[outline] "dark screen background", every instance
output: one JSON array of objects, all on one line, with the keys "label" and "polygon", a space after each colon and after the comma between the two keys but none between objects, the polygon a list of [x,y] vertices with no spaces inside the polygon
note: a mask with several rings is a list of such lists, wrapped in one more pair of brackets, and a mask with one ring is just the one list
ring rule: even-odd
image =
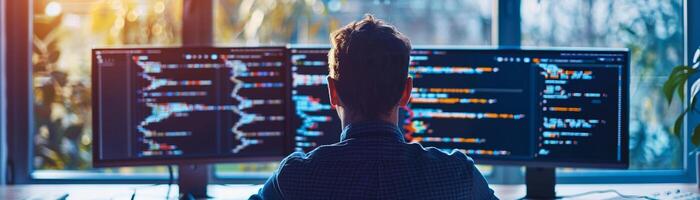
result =
[{"label": "dark screen background", "polygon": [[[461,151],[481,161],[502,161],[518,163],[540,162],[624,165],[627,161],[627,127],[623,126],[626,119],[626,95],[628,62],[627,53],[622,51],[575,50],[439,49],[418,48],[412,52],[410,72],[414,79],[413,99],[409,106],[400,110],[400,125],[404,131],[406,140],[448,151],[456,150]],[[294,109],[297,113],[292,129],[296,130],[295,145],[297,151],[308,152],[318,145],[337,143],[341,131],[336,113],[329,109],[310,112],[319,116],[329,116],[330,121],[317,122],[309,124],[302,123],[304,119],[312,121],[297,114],[300,110],[298,106]],[[291,49],[292,60],[314,61],[325,64],[328,49],[308,48]],[[565,79],[549,81],[542,74],[544,68],[540,65],[554,65],[563,71],[580,73],[591,71],[584,79]],[[329,104],[326,86],[324,82],[318,84],[293,87],[297,94],[313,96],[323,105]],[[327,67],[307,67],[298,63],[292,66],[293,74],[327,75]],[[567,112],[542,110],[551,107],[581,108],[579,112]],[[559,85],[560,90],[545,91],[547,86]],[[545,96],[545,92],[554,92],[560,100]],[[309,132],[320,132],[324,134],[313,137],[304,136]],[[560,125],[554,127],[548,126],[553,122]],[[584,97],[588,93],[601,95]],[[583,96],[574,96],[576,92]]]},{"label": "dark screen background", "polygon": [[[328,48],[181,48],[159,49],[109,49],[93,51],[93,79],[96,90],[96,137],[99,141],[95,148],[100,160],[127,160],[157,158],[175,158],[280,157],[292,151],[308,152],[319,146],[338,142],[341,130],[340,121],[335,111],[330,105],[326,85]],[[406,140],[446,151],[460,150],[480,161],[502,161],[518,163],[573,163],[610,166],[626,164],[628,136],[626,124],[628,53],[623,51],[571,50],[445,49],[418,48],[412,52],[410,73],[414,80],[411,104],[400,110],[400,126],[404,131]]]},{"label": "dark screen background", "polygon": [[336,112],[330,104],[330,99],[328,95],[327,83],[328,67],[327,60],[328,48],[292,48],[290,51],[290,57],[292,77],[292,100],[293,104],[292,127],[294,135],[294,151],[304,152],[308,152],[321,145],[332,144],[339,141],[341,129],[341,122]]},{"label": "dark screen background", "polygon": [[287,57],[285,48],[164,48],[160,49],[114,49],[94,50],[93,54],[98,108],[98,151],[100,160],[144,160],[162,158],[249,157],[282,157],[285,152],[285,138],[287,99]]}]

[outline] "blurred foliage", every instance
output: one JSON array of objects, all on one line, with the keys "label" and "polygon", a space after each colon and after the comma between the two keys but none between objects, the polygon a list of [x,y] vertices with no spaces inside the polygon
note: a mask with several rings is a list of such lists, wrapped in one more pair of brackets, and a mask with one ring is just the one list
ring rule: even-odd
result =
[{"label": "blurred foliage", "polygon": [[630,49],[631,54],[630,103],[630,169],[678,169],[683,167],[683,146],[680,139],[671,135],[675,118],[664,116],[676,116],[681,112],[682,106],[679,100],[667,107],[662,90],[662,85],[672,70],[671,66],[683,64],[683,4],[681,0],[576,0],[554,1],[524,0],[522,9],[523,23],[523,44],[534,46],[575,46],[598,47],[625,47]]},{"label": "blurred foliage", "polygon": [[[153,1],[119,0],[86,1],[76,0],[35,0],[33,4],[34,21],[33,26],[32,54],[34,95],[34,169],[91,169],[91,150],[92,145],[91,134],[91,97],[90,82],[91,48],[141,44],[158,45],[175,45],[180,43],[182,0],[157,0]],[[118,169],[104,169],[108,171],[133,172],[135,168],[120,168]],[[140,168],[150,172],[155,169]]]},{"label": "blurred foliage", "polygon": [[214,41],[218,44],[242,44],[253,45],[262,44],[266,45],[277,44],[329,44],[329,33],[352,21],[358,20],[366,13],[370,13],[394,25],[411,39],[413,44],[423,44],[436,45],[443,44],[476,45],[490,45],[493,1],[487,0],[443,0],[439,1],[425,0],[216,0],[214,11],[214,28],[215,32]]}]

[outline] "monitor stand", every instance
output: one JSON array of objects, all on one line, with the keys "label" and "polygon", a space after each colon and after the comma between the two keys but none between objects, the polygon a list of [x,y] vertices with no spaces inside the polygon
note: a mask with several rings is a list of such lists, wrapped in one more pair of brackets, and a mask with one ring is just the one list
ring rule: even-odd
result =
[{"label": "monitor stand", "polygon": [[178,177],[179,199],[206,199],[210,197],[207,194],[207,187],[209,179],[209,173],[210,169],[209,165],[205,164],[194,164],[190,165],[178,165]]},{"label": "monitor stand", "polygon": [[526,196],[522,199],[557,199],[555,191],[555,168],[531,167],[526,167],[525,175],[526,189]]}]

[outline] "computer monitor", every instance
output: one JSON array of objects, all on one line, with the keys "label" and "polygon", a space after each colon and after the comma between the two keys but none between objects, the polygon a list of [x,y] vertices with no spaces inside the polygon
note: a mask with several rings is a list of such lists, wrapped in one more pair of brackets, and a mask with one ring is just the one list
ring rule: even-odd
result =
[{"label": "computer monitor", "polygon": [[[404,130],[406,140],[447,151],[458,150],[471,156],[481,163],[492,164],[509,164],[548,167],[626,168],[628,164],[627,104],[628,100],[628,52],[622,49],[503,49],[432,48],[418,48],[412,51],[409,71],[414,80],[411,103],[401,111],[400,124]],[[308,151],[319,145],[334,143],[338,141],[340,129],[337,117],[329,105],[325,79],[327,72],[326,60],[328,48],[291,48],[290,53],[294,83],[292,89],[292,99],[298,98],[295,118],[300,119],[306,123],[297,123],[296,151]],[[306,111],[315,108],[310,116]]]},{"label": "computer monitor", "polygon": [[[554,197],[554,167],[619,168],[623,169],[628,167],[628,100],[629,54],[626,49],[559,48],[539,49],[507,49],[443,47],[418,47],[412,51],[409,71],[413,79],[412,99],[409,105],[400,110],[400,122],[408,142],[417,142],[427,147],[433,147],[449,152],[457,150],[467,154],[481,164],[506,164],[527,166],[528,197]],[[338,142],[340,129],[337,117],[328,109],[316,113],[321,121],[310,120],[298,127],[312,127],[312,129],[297,129],[296,151],[307,151],[316,146]],[[325,64],[328,48],[292,48],[290,56],[300,66],[306,64]],[[305,94],[315,94],[315,104],[328,105],[325,82],[319,82],[312,85],[294,86],[292,90],[304,88]],[[314,71],[305,71],[306,67],[292,68],[295,77],[320,76],[327,73],[327,68],[316,67]]]},{"label": "computer monitor", "polygon": [[456,149],[469,155],[483,163],[506,164],[551,167],[577,167],[626,168],[628,164],[627,99],[628,54],[625,50],[529,49],[447,49],[434,48],[413,50],[411,58],[410,74],[415,79],[411,103],[402,123],[404,127],[407,140],[449,151]]},{"label": "computer monitor", "polygon": [[[237,161],[278,161],[288,153],[287,139],[285,133],[287,126],[286,114],[289,102],[289,82],[286,47],[236,48],[202,48],[141,48],[119,49],[93,49],[92,54],[93,116],[93,164],[98,167],[140,165],[186,164]],[[180,179],[187,178],[183,171],[185,167],[180,167]]]},{"label": "computer monitor", "polygon": [[[341,123],[329,100],[327,86],[327,46],[291,46],[289,47],[223,48],[142,48],[93,50],[93,164],[98,167],[111,166],[202,163],[232,161],[277,161],[292,151],[308,152],[319,146],[339,142]],[[406,140],[446,151],[456,150],[468,154],[482,164],[507,164],[528,166],[526,173],[528,186],[541,186],[528,191],[528,197],[549,197],[553,195],[554,167],[626,168],[628,164],[628,102],[629,52],[624,49],[509,49],[442,47],[418,47],[412,51],[409,71],[414,80],[411,103],[400,110],[399,124],[404,130]],[[202,188],[201,177],[208,177],[201,171],[190,173],[180,167],[180,180],[194,180],[197,184],[180,188]]]}]

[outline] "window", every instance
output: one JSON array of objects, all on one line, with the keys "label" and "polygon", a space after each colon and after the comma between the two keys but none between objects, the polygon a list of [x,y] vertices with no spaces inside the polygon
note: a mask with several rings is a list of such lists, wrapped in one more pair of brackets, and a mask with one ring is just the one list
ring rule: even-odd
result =
[{"label": "window", "polygon": [[[164,177],[165,167],[134,167],[93,169],[91,165],[91,140],[90,49],[98,47],[120,47],[134,45],[163,46],[179,46],[182,42],[183,0],[100,0],[96,1],[74,0],[33,0],[32,37],[32,94],[33,116],[31,120],[34,146],[31,156],[34,178],[81,177],[97,173],[112,175],[134,174],[139,177]],[[632,56],[630,118],[630,168],[637,170],[679,170],[684,168],[684,144],[682,139],[670,134],[674,118],[670,117],[679,113],[682,106],[679,100],[668,106],[659,89],[673,66],[683,63],[684,43],[683,0],[577,0],[557,1],[521,0],[521,37],[523,46],[596,47],[629,47]],[[495,35],[492,31],[493,20],[498,18],[493,10],[498,1],[482,0],[365,0],[215,0],[213,8],[213,40],[216,46],[249,45],[328,44],[329,32],[360,18],[363,13],[371,13],[390,22],[411,38],[413,45],[491,45]],[[278,166],[278,161],[269,163],[221,164],[215,166],[216,177],[263,179]],[[486,175],[495,170],[507,182],[512,182],[512,175],[490,166],[479,166]],[[66,171],[77,176],[65,176]]]},{"label": "window", "polygon": [[414,45],[429,44],[442,45],[446,44],[459,45],[491,45],[492,6],[494,2],[486,0],[473,1],[469,0],[447,0],[443,1],[417,0],[406,1],[392,0],[357,1],[335,0],[310,0],[284,1],[264,0],[260,1],[248,0],[217,0],[214,6],[214,40],[218,45],[233,44],[328,44],[330,31],[337,29],[352,21],[360,19],[363,14],[370,13],[390,22],[411,39]]},{"label": "window", "polygon": [[642,1],[628,0],[619,1],[605,0],[570,1],[552,1],[522,0],[522,44],[528,46],[602,47],[622,47],[630,49],[631,56],[630,101],[630,169],[645,170],[666,170],[683,169],[683,139],[670,134],[675,117],[664,117],[678,115],[682,106],[677,98],[672,105],[668,105],[661,91],[661,86],[671,71],[672,67],[683,63],[684,55],[683,0]]},{"label": "window", "polygon": [[[474,1],[470,0],[447,0],[443,1],[417,0],[406,1],[398,0],[351,1],[341,0],[310,0],[286,1],[264,0],[216,0],[214,6],[214,40],[217,45],[222,46],[234,44],[255,45],[314,44],[329,44],[329,33],[352,21],[358,20],[366,13],[370,13],[395,25],[400,31],[408,36],[414,45],[490,45],[492,41],[491,34],[493,1],[483,0]],[[256,172],[265,176],[269,175],[271,171],[277,168],[278,162],[272,163],[248,164],[225,164],[216,166],[217,177],[239,177]],[[492,166],[480,166],[483,173],[489,174]]]},{"label": "window", "polygon": [[172,46],[181,44],[181,32],[182,0],[158,0],[152,1],[118,0],[85,1],[77,0],[36,0],[32,3],[34,7],[32,45],[33,83],[34,133],[33,170],[32,175],[36,178],[49,178],[56,177],[56,170],[87,170],[111,173],[152,173],[163,172],[167,169],[163,167],[151,167],[99,169],[92,169],[91,162],[91,112],[90,77],[91,49],[97,47],[115,47],[146,44],[160,46]]}]

